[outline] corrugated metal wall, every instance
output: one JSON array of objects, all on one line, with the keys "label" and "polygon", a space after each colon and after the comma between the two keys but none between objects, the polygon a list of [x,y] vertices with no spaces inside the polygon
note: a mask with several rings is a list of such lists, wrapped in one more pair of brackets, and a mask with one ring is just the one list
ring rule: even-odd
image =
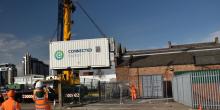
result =
[{"label": "corrugated metal wall", "polygon": [[184,75],[175,76],[172,81],[173,92],[173,96],[174,100],[185,105],[192,106],[192,100],[191,96],[192,98],[191,89],[191,83],[190,76],[191,78],[190,74],[182,74]]},{"label": "corrugated metal wall", "polygon": [[174,100],[183,104],[190,106],[194,108],[198,108],[201,105],[203,109],[210,110],[219,110],[220,108],[220,70],[203,70],[205,71],[201,71],[181,72],[177,72],[174,77],[172,81],[173,90]]},{"label": "corrugated metal wall", "polygon": [[162,75],[146,75],[142,76],[142,83],[143,87],[142,85],[143,89],[142,89],[143,91],[143,97],[146,98],[162,98],[163,96],[163,79]]}]

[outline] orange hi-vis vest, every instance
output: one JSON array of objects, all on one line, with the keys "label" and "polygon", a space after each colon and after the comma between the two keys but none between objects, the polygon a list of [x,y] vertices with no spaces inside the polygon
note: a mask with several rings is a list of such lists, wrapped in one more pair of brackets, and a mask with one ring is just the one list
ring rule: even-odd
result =
[{"label": "orange hi-vis vest", "polygon": [[130,88],[130,93],[132,94],[136,94],[136,89],[135,85],[132,85]]},{"label": "orange hi-vis vest", "polygon": [[13,99],[14,98],[9,97],[6,101],[2,103],[0,110],[21,110],[21,108],[20,104]]},{"label": "orange hi-vis vest", "polygon": [[50,104],[48,102],[48,95],[46,94],[42,97],[37,97],[36,94],[38,92],[44,92],[44,91],[40,89],[36,89],[35,91],[34,89],[33,99],[35,102],[35,109],[38,110],[51,110]]}]

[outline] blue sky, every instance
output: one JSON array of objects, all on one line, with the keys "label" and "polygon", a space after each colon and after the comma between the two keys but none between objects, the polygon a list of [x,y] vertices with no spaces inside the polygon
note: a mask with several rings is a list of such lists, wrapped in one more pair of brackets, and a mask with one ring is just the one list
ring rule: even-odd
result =
[{"label": "blue sky", "polygon": [[[175,44],[182,44],[196,42],[204,42],[213,40],[213,37],[220,35],[220,0],[78,0],[107,35],[114,38],[129,50],[160,48],[167,46],[167,41],[171,41]],[[13,1],[5,0],[1,0],[0,3],[0,59],[0,63],[7,62],[16,64],[20,64],[21,59],[25,52],[29,51],[34,56],[48,63],[48,43],[51,39],[56,28],[57,18],[57,0],[17,0]],[[95,38],[101,36],[88,19],[82,12],[80,8],[77,8],[73,16],[75,23],[72,30],[73,35],[73,39]]]}]

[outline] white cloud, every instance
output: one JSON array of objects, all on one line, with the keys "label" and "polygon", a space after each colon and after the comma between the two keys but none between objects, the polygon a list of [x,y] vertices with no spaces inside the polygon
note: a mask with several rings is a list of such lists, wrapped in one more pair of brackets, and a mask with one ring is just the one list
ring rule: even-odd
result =
[{"label": "white cloud", "polygon": [[211,32],[210,36],[215,37],[219,37],[220,35],[220,31],[217,31],[212,33]]},{"label": "white cloud", "polygon": [[209,39],[207,40],[212,41],[216,38],[214,37],[218,37],[219,39],[220,35],[220,31],[216,31],[216,32],[211,33]]},{"label": "white cloud", "polygon": [[31,38],[26,41],[26,43],[29,48],[28,50],[32,50],[37,48],[44,47],[48,45],[49,45],[49,41],[47,37],[41,36],[35,36]]},{"label": "white cloud", "polygon": [[21,62],[22,58],[26,52],[30,52],[30,53],[33,57],[37,58],[42,61],[43,61],[48,64],[49,60],[48,56],[49,44],[48,37],[40,36],[35,36],[27,38],[24,40],[21,39],[17,36],[13,34],[4,33],[0,33],[0,63],[9,63],[16,64],[18,70],[18,74],[20,74],[22,69]]},{"label": "white cloud", "polygon": [[26,43],[24,41],[20,40],[17,39],[15,35],[11,34],[8,34],[0,33],[0,63],[11,63],[16,62],[17,55],[14,53],[21,49],[23,49],[26,45]]},{"label": "white cloud", "polygon": [[216,31],[209,34],[209,35],[201,40],[203,42],[213,42],[215,38],[216,37],[220,38],[220,31]]},{"label": "white cloud", "polygon": [[19,49],[20,49],[26,46],[25,42],[22,41],[15,38],[16,37],[12,34],[0,34],[0,49],[1,47],[0,52],[7,52],[5,53],[10,52],[14,50]]},{"label": "white cloud", "polygon": [[25,50],[31,53],[30,54],[34,57],[37,58],[42,61],[47,61],[44,63],[48,62],[47,60],[49,59],[49,55],[48,57],[49,51],[49,41],[48,37],[42,36],[37,36],[33,37],[27,41],[27,46],[29,47]]}]

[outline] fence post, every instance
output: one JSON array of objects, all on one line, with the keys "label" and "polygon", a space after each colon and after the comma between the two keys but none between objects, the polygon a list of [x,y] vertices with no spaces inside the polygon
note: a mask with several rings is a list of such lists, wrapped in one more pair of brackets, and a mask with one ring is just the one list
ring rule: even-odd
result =
[{"label": "fence post", "polygon": [[58,98],[59,102],[59,106],[61,109],[63,105],[62,94],[62,85],[60,81],[58,84],[58,96],[59,100]]},{"label": "fence post", "polygon": [[194,103],[193,99],[194,95],[193,91],[194,89],[192,81],[193,80],[192,77],[193,79],[192,74],[189,75],[190,80],[190,84],[191,92],[190,90],[191,94],[191,105],[193,109],[194,107]]},{"label": "fence post", "polygon": [[79,87],[79,104],[81,104],[81,84]]},{"label": "fence post", "polygon": [[99,101],[101,101],[101,84],[99,80],[98,83],[98,87],[99,97]]},{"label": "fence post", "polygon": [[123,93],[122,84],[119,84],[120,97],[120,104],[123,104],[123,95],[122,97]]},{"label": "fence post", "polygon": [[93,79],[91,79],[91,91],[93,88]]},{"label": "fence post", "polygon": [[105,102],[107,97],[106,94],[107,96],[106,91],[106,83],[104,83],[104,88],[105,98]]},{"label": "fence post", "polygon": [[[166,86],[166,98],[168,98],[168,86],[167,88],[168,84],[168,82],[166,79],[165,85],[166,84],[165,88]],[[168,100],[167,101],[168,103]]]}]

